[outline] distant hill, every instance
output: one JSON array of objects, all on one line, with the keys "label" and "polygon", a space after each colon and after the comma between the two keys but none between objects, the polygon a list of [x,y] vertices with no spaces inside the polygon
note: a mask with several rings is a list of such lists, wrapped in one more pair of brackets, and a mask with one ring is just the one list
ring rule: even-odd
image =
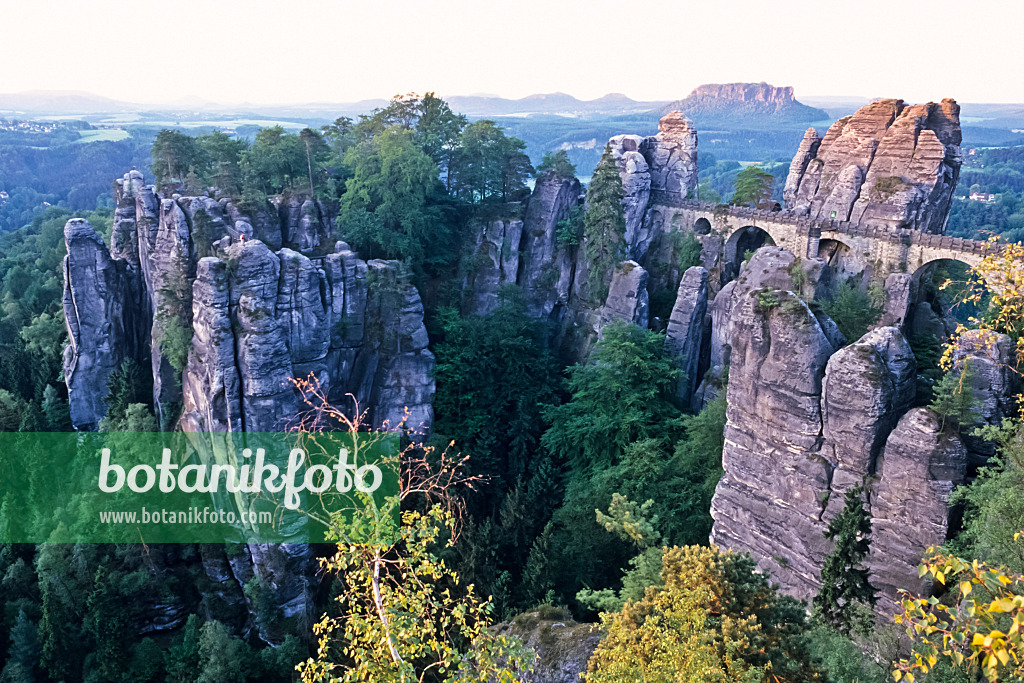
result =
[{"label": "distant hill", "polygon": [[830,116],[826,111],[803,104],[795,99],[793,87],[778,87],[763,82],[755,83],[706,84],[695,88],[687,98],[673,102],[659,109],[659,113],[664,114],[676,110],[683,112],[700,128],[702,124],[719,125],[726,123],[756,124],[769,123],[808,123],[829,120]]},{"label": "distant hill", "polygon": [[580,100],[565,93],[558,92],[546,94],[536,94],[518,99],[484,96],[451,96],[446,98],[453,110],[471,116],[496,116],[541,114],[573,116],[599,114],[608,115],[619,115],[646,112],[661,106],[664,102],[646,102],[634,100],[621,93],[611,93],[593,100]]},{"label": "distant hill", "polygon": [[0,111],[44,113],[101,113],[127,111],[137,106],[81,91],[63,91],[36,90],[17,93],[4,94],[0,93]]}]

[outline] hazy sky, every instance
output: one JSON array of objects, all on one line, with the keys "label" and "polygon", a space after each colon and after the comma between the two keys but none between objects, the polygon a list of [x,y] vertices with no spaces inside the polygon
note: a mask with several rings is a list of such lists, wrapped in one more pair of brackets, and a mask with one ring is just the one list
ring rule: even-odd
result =
[{"label": "hazy sky", "polygon": [[220,102],[291,103],[388,97],[398,92],[434,90],[442,95],[492,93],[511,98],[559,90],[587,100],[613,91],[638,99],[677,99],[702,82],[762,81],[794,87],[799,95],[891,96],[917,102],[952,97],[964,102],[1024,102],[1024,3],[1019,0],[758,0],[516,0],[272,0],[1,0],[0,11],[0,93],[39,89],[75,89],[135,102],[166,102],[193,97]]}]

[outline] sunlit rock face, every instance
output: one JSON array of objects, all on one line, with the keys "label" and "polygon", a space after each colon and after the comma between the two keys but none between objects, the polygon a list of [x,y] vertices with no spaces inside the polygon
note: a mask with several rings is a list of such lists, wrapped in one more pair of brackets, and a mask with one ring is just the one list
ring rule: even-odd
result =
[{"label": "sunlit rock face", "polygon": [[940,102],[909,106],[899,99],[881,99],[864,106],[855,113],[834,122],[822,140],[814,129],[808,130],[792,162],[784,191],[786,211],[818,219],[830,219],[913,229],[939,235],[943,230],[961,166],[959,106],[952,98]]}]

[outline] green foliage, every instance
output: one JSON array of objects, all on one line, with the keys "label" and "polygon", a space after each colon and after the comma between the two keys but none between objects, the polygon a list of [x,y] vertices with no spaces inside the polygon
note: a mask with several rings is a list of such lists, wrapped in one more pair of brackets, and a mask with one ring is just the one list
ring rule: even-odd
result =
[{"label": "green foliage", "polygon": [[576,168],[571,162],[565,150],[559,150],[555,152],[545,152],[541,161],[536,167],[535,172],[538,178],[546,174],[552,174],[557,177],[566,178],[575,178]]},{"label": "green foliage", "polygon": [[303,683],[335,681],[412,681],[436,674],[439,680],[490,681],[514,681],[529,666],[530,658],[515,639],[494,635],[490,630],[489,605],[474,594],[472,586],[461,587],[458,578],[435,553],[439,541],[452,536],[454,516],[437,505],[424,512],[402,512],[402,525],[394,530],[389,517],[373,509],[349,528],[338,529],[342,539],[335,555],[323,564],[327,570],[339,572],[343,582],[337,601],[338,615],[325,614],[313,630],[318,637],[317,657],[298,665]]},{"label": "green foliage", "polygon": [[997,452],[979,472],[972,484],[958,488],[951,500],[952,504],[965,504],[964,527],[956,542],[956,549],[965,556],[979,558],[996,565],[1004,566],[1013,572],[1024,573],[1024,538],[1017,536],[1017,532],[1024,529],[1024,428],[1019,420],[1004,420],[1003,425],[981,427],[979,435],[996,444]]},{"label": "green foliage", "polygon": [[828,626],[848,636],[855,631],[866,631],[870,629],[870,609],[876,601],[876,591],[869,581],[869,572],[863,563],[870,550],[871,521],[862,501],[864,490],[863,485],[847,489],[844,499],[844,506],[840,513],[830,521],[824,534],[825,538],[833,542],[833,550],[826,559],[820,574],[822,586],[813,602],[814,616]]},{"label": "green foliage", "polygon": [[421,270],[429,258],[437,258],[450,248],[448,231],[432,201],[439,189],[438,170],[432,159],[416,144],[412,131],[393,127],[348,149],[345,160],[352,173],[341,201],[340,223],[342,236],[368,257],[395,259],[411,262],[415,270]]},{"label": "green foliage", "polygon": [[809,630],[808,635],[812,657],[824,671],[827,680],[837,683],[886,683],[890,680],[885,664],[877,662],[867,655],[860,645],[847,635],[823,625],[818,624]]},{"label": "green foliage", "polygon": [[756,208],[766,208],[770,204],[774,182],[774,176],[755,165],[750,165],[743,169],[733,181],[734,191],[730,204],[742,206],[752,206]]},{"label": "green foliage", "polygon": [[582,206],[574,206],[570,210],[568,215],[557,223],[556,228],[556,243],[559,248],[564,249],[568,249],[577,246],[580,242],[582,238],[584,227],[584,210]]},{"label": "green foliage", "polygon": [[822,309],[835,323],[849,343],[853,343],[860,339],[879,318],[882,312],[880,307],[873,301],[868,292],[849,281],[841,281],[831,297],[822,302]]},{"label": "green foliage", "polygon": [[184,181],[189,169],[204,168],[208,163],[206,154],[196,138],[176,130],[163,129],[158,133],[153,143],[152,149],[153,163],[152,168],[157,186],[162,188],[176,181]]},{"label": "green foliage", "polygon": [[488,487],[490,497],[498,499],[528,473],[543,430],[542,406],[558,403],[558,367],[552,353],[547,349],[544,329],[526,315],[525,303],[515,286],[502,289],[500,304],[491,315],[484,317],[461,317],[451,308],[440,314],[443,339],[435,348],[437,390],[434,401],[436,441],[442,444],[454,440],[460,451],[471,457],[470,466],[475,473],[491,477],[494,488]]},{"label": "green foliage", "polygon": [[757,303],[758,307],[769,310],[777,307],[780,305],[780,301],[777,292],[768,290],[764,290],[757,293]]},{"label": "green foliage", "polygon": [[589,281],[590,299],[602,302],[607,295],[609,280],[612,270],[622,259],[625,254],[625,225],[622,204],[624,192],[616,161],[612,155],[610,147],[606,146],[605,151],[595,171],[587,192],[587,206],[584,218],[584,252],[589,268]]},{"label": "green foliage", "polygon": [[931,402],[935,385],[941,380],[943,374],[940,367],[940,361],[942,354],[942,346],[940,340],[933,335],[925,333],[908,335],[908,341],[914,354],[917,364],[916,385],[916,400],[919,405],[926,405]]},{"label": "green foliage", "polygon": [[678,242],[676,246],[676,252],[678,256],[678,266],[681,272],[685,272],[690,267],[702,265],[703,261],[702,255],[703,245],[693,232],[676,232],[675,235],[679,235]]},{"label": "green foliage", "polygon": [[977,422],[978,418],[977,410],[981,405],[976,397],[971,383],[973,372],[969,359],[964,359],[960,366],[947,372],[934,387],[932,402],[927,406],[937,413],[941,420],[941,429],[949,429],[955,431],[961,431]]},{"label": "green foliage", "polygon": [[910,658],[896,661],[893,677],[896,682],[915,680],[915,672],[938,674],[940,665],[954,674],[947,680],[978,681],[980,673],[988,682],[1019,681],[1024,673],[1024,575],[976,559],[967,560],[931,549],[918,569],[918,575],[948,587],[948,593],[942,601],[935,596],[915,598],[904,595],[901,613],[895,616],[895,623],[905,625],[913,645]]},{"label": "green foliage", "polygon": [[668,441],[679,426],[679,411],[672,402],[672,393],[680,371],[672,361],[662,357],[664,342],[663,335],[617,320],[604,328],[587,364],[572,366],[567,387],[573,399],[566,404],[548,409],[546,415],[552,426],[541,439],[548,450],[566,459],[579,471],[612,464],[629,444],[647,438]]},{"label": "green foliage", "polygon": [[179,373],[183,371],[186,365],[193,335],[192,327],[177,317],[170,317],[164,322],[163,331],[159,343],[159,348],[172,367]]},{"label": "green foliage", "polygon": [[808,681],[822,678],[812,661],[805,631],[805,616],[800,602],[776,593],[750,557],[721,552],[713,548],[675,547],[664,549],[662,574],[663,586],[649,588],[642,600],[625,606],[621,612],[601,615],[605,636],[589,662],[586,682],[597,683],[636,680],[668,680],[681,682],[726,681]]},{"label": "green foliage", "polygon": [[501,128],[489,120],[479,120],[470,124],[462,131],[461,144],[450,170],[450,187],[455,196],[472,204],[491,200],[504,202],[514,200],[525,187],[525,182],[534,171],[525,152],[525,143],[517,138],[507,137]]}]

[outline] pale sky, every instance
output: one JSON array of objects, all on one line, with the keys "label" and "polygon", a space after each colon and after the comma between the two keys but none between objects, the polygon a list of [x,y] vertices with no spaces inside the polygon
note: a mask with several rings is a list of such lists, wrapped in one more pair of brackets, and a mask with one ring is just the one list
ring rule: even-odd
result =
[{"label": "pale sky", "polygon": [[833,95],[901,98],[917,102],[952,97],[962,102],[1024,102],[1024,3],[1019,0],[815,0],[519,0],[291,0],[0,0],[0,94],[34,89],[82,90],[126,101],[155,103],[195,97],[222,103],[293,103],[387,98],[398,92],[432,90],[444,96],[491,93],[510,98],[559,90],[587,100],[615,91],[643,101],[681,98],[700,83],[754,81],[795,86],[797,96]]}]

